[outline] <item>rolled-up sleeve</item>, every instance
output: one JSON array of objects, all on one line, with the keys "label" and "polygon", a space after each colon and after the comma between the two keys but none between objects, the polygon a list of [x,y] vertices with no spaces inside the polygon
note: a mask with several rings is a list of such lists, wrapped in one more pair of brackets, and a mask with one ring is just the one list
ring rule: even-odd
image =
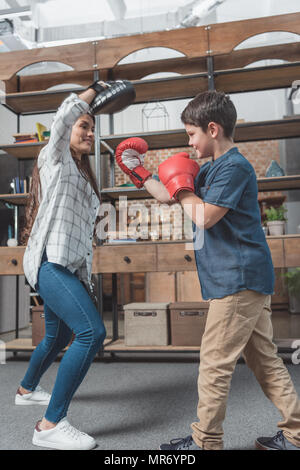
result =
[{"label": "rolled-up sleeve", "polygon": [[39,160],[39,168],[42,164],[44,159],[47,158],[53,165],[62,160],[66,149],[69,148],[72,129],[72,127],[80,115],[87,113],[89,109],[89,104],[82,100],[74,93],[72,93],[65,99],[59,108],[55,116],[51,127],[50,138],[46,147],[47,151],[41,153]]}]

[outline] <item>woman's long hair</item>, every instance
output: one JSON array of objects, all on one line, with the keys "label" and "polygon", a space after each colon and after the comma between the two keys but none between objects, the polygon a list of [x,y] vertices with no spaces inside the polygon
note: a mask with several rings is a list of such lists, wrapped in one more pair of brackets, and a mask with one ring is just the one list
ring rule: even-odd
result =
[{"label": "woman's long hair", "polygon": [[[39,195],[41,195],[41,187],[39,171],[37,162],[37,158],[32,172],[32,179],[29,194],[25,210],[25,218],[24,227],[21,233],[21,244],[26,245],[29,237],[38,211],[39,205]],[[73,154],[71,149],[71,153],[80,173],[91,185],[93,189],[97,195],[100,202],[101,202],[101,198],[95,176],[91,167],[88,154],[83,154],[81,160],[76,159]],[[94,234],[95,236],[95,229]]]}]

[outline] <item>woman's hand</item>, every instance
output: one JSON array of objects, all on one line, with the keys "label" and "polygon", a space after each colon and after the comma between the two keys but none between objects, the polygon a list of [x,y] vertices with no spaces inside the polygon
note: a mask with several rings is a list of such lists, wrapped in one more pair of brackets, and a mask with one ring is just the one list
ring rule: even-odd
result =
[{"label": "woman's hand", "polygon": [[[84,101],[90,105],[96,96],[99,92],[96,88],[96,84],[105,89],[109,86],[103,81],[98,81],[93,84],[92,83],[91,87],[87,88],[85,91],[78,95],[80,99]],[[94,84],[95,88],[91,88]]]}]

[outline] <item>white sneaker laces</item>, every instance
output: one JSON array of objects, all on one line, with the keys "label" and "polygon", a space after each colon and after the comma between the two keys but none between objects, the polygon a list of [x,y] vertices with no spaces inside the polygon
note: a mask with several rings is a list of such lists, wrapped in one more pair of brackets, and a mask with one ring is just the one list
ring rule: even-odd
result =
[{"label": "white sneaker laces", "polygon": [[77,439],[79,439],[81,435],[85,435],[74,427],[67,421],[65,421],[61,427],[61,431],[65,433],[71,437],[73,439],[79,440]]},{"label": "white sneaker laces", "polygon": [[49,394],[39,386],[37,386],[35,390],[35,391],[40,393],[43,397],[44,395],[44,398],[48,398]]}]

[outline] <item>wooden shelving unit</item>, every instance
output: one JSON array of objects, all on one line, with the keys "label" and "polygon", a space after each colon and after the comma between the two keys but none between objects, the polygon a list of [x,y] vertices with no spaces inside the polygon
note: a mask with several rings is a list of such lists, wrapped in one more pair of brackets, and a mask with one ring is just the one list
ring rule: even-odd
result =
[{"label": "wooden shelving unit", "polygon": [[[300,175],[290,175],[292,176],[287,176],[267,178],[257,178],[258,188],[259,192],[266,191],[279,191],[300,189]],[[126,196],[128,200],[148,199],[153,197],[144,189],[139,189],[135,187],[113,187],[102,189],[101,194],[104,200],[110,200],[114,201],[118,200],[120,196]],[[28,194],[4,194],[0,196],[0,201],[1,201],[16,205],[25,205],[28,197]]]},{"label": "wooden shelving unit", "polygon": [[[234,140],[238,143],[243,142],[292,138],[300,137],[300,116],[281,120],[244,123],[238,123],[236,127]],[[188,147],[188,138],[184,129],[171,130],[158,132],[139,133],[135,133],[136,137],[144,138],[147,142],[151,150],[166,148]],[[114,152],[118,144],[123,140],[132,136],[128,134],[122,135],[113,135],[103,136],[102,139]]]},{"label": "wooden shelving unit", "polygon": [[[17,351],[24,352],[31,352],[37,347],[32,345],[32,338],[16,338],[16,339],[9,341],[5,343],[5,350],[8,352],[13,352]],[[109,339],[105,339],[104,342],[104,349],[106,345],[106,344],[111,342],[110,341]],[[67,350],[69,348],[65,348],[63,351]]]},{"label": "wooden shelving unit", "polygon": [[23,115],[27,115],[41,113],[46,113],[55,112],[65,98],[73,91],[79,91],[70,88],[66,90],[46,91],[42,91],[19,93],[6,94],[6,100],[4,104],[8,109],[16,114]]},{"label": "wooden shelving unit", "polygon": [[279,191],[296,189],[300,189],[300,175],[293,175],[289,176],[285,176],[268,178],[257,178],[259,192],[260,191]]},{"label": "wooden shelving unit", "polygon": [[[300,175],[294,175],[290,176],[285,176],[273,178],[257,178],[258,188],[259,191],[279,191],[295,189],[300,189]],[[143,199],[153,197],[144,189],[138,189],[135,187],[124,187],[126,188],[118,187],[114,187],[110,188],[106,188],[101,191],[101,193],[104,199],[117,200],[121,196],[126,196],[129,200],[136,199]]]},{"label": "wooden shelving unit", "polygon": [[24,160],[36,158],[39,154],[41,150],[46,144],[48,142],[36,142],[38,143],[22,144],[12,144],[1,146],[0,145],[0,150],[18,159],[24,159]]},{"label": "wooden shelving unit", "polygon": [[0,195],[0,201],[15,205],[21,205],[19,206],[25,205],[28,197],[28,195],[24,193],[19,193],[21,194],[4,194]]},{"label": "wooden shelving unit", "polygon": [[162,346],[126,346],[124,339],[119,339],[115,341],[112,341],[105,346],[104,351],[109,352],[116,352],[114,353],[123,352],[157,352],[162,353],[162,352],[166,353],[171,352],[169,353],[180,352],[192,352],[196,353],[200,351],[200,346],[174,346],[170,345]]},{"label": "wooden shelving unit", "polygon": [[[289,88],[296,77],[300,75],[300,63],[294,63],[275,66],[269,66],[265,68],[260,67],[248,69],[227,70],[214,72],[215,85],[216,89],[222,90],[227,93],[248,92],[278,88]],[[183,76],[166,78],[143,80],[132,80],[136,90],[136,97],[135,104],[140,104],[150,102],[192,98],[198,93],[208,89],[208,74],[206,73],[191,74]],[[70,88],[63,90],[42,91],[30,92],[10,93],[6,95],[6,101],[4,105],[13,112],[17,114],[23,115],[54,112],[70,92],[78,92],[84,88]]]},{"label": "wooden shelving unit", "polygon": [[[168,272],[179,267],[184,270],[189,269],[195,269],[192,267],[184,266],[179,257],[184,255],[184,248],[187,240],[177,241],[163,241],[155,242],[147,241],[134,244],[108,244],[95,248],[94,257],[95,262],[94,267],[99,264],[93,272],[104,272],[103,259],[109,259],[111,266],[111,273],[116,267],[116,263],[120,264],[125,251],[132,260],[132,264],[135,264],[134,255],[139,263],[140,261],[140,254],[136,252],[140,249],[142,253],[147,253],[148,258],[155,256],[162,270]],[[274,264],[275,267],[291,267],[298,266],[300,261],[299,248],[298,250],[300,235],[295,235],[271,236],[267,236],[267,240],[271,251]],[[200,347],[180,347],[171,345],[155,347],[147,346],[136,346],[132,347],[126,346],[124,341],[121,337],[116,339],[106,338],[104,345],[104,352],[110,353],[127,352],[157,352],[161,353],[166,352],[198,352]],[[0,274],[23,274],[22,260],[25,247],[9,248],[0,247]],[[30,352],[34,350],[34,346],[32,346],[31,338],[17,338],[6,343],[4,348],[8,351],[17,352],[15,351]],[[285,349],[291,348],[291,344],[294,339],[280,339],[274,340],[279,347]],[[98,256],[97,252],[101,252],[108,250],[106,257],[102,256]],[[152,272],[154,268],[148,262],[148,271]],[[169,255],[171,252],[176,254],[171,261]],[[112,258],[111,250],[114,249],[115,262]],[[148,253],[154,248],[155,253]],[[118,257],[115,253],[119,251]],[[161,263],[166,263],[163,267]]]},{"label": "wooden shelving unit", "polygon": [[[137,353],[141,352],[162,353],[194,353],[196,354],[200,352],[201,346],[175,346],[171,345],[163,346],[126,346],[124,339],[113,340],[109,338],[104,339],[103,352],[106,353]],[[32,346],[32,338],[18,338],[5,343],[5,352],[18,352],[29,353],[34,352],[35,346]],[[294,350],[291,344],[295,341],[295,337],[290,339],[274,339],[274,343],[280,348],[287,351]],[[66,347],[63,351],[68,349]]]},{"label": "wooden shelving unit", "polygon": [[[118,339],[107,344],[104,348],[104,352],[115,353],[137,353],[141,352],[164,353],[194,353],[196,354],[200,352],[202,346],[175,346],[171,345],[163,346],[126,346],[124,339]],[[295,337],[290,339],[274,339],[274,343],[276,344],[278,348],[288,351],[295,351],[291,344],[295,341]]]},{"label": "wooden shelving unit", "polygon": [[[295,79],[300,76],[300,43],[283,44],[274,46],[235,50],[236,46],[250,37],[269,32],[286,31],[300,35],[300,13],[284,15],[196,27],[101,40],[89,43],[1,54],[0,79],[5,81],[7,93],[4,105],[19,116],[41,113],[55,112],[70,92],[79,92],[91,83],[99,71],[102,80],[124,78],[132,81],[136,90],[136,104],[151,102],[194,98],[197,93],[211,89],[223,90],[227,93],[241,93],[282,88],[290,88]],[[300,116],[294,116],[286,119],[258,122],[239,123],[236,128],[235,142],[243,142],[295,138],[300,137]],[[277,266],[293,266],[298,261],[299,240],[291,235],[289,240],[267,237]],[[148,142],[150,149],[188,147],[187,135],[183,129],[137,134]],[[180,51],[185,57],[139,63],[119,65],[120,60],[133,52],[149,47],[165,47]],[[15,77],[18,70],[37,61],[58,60],[71,66],[73,71],[55,74]],[[280,191],[300,189],[300,174],[274,178],[258,178],[258,191]],[[126,196],[130,199],[142,199],[150,197],[147,191],[129,187],[101,188],[103,200],[115,201],[121,196]],[[19,160],[31,159],[37,156],[44,143],[0,146],[1,150]],[[126,351],[185,351],[191,349],[170,347],[128,348],[121,339],[114,337],[113,341],[105,342],[105,350],[109,352]],[[107,135],[100,140],[100,153],[114,152],[117,144],[130,135]],[[15,205],[26,204],[27,194],[1,194],[0,200]],[[280,59],[290,62],[280,65],[248,68],[248,64],[265,59]],[[7,345],[12,350],[27,350],[29,342],[19,339]],[[11,251],[2,263],[11,275],[16,270]],[[149,73],[168,72],[180,74],[164,78],[144,79]],[[61,83],[68,84],[64,90],[46,90]],[[150,242],[147,246],[147,257],[153,248]],[[117,309],[115,304],[113,308],[115,322]],[[101,260],[97,259],[99,270],[101,274]],[[81,87],[74,89],[71,84],[76,83]],[[19,258],[17,269],[21,269]],[[117,261],[117,253],[113,259]],[[192,348],[193,352],[200,348]]]}]

